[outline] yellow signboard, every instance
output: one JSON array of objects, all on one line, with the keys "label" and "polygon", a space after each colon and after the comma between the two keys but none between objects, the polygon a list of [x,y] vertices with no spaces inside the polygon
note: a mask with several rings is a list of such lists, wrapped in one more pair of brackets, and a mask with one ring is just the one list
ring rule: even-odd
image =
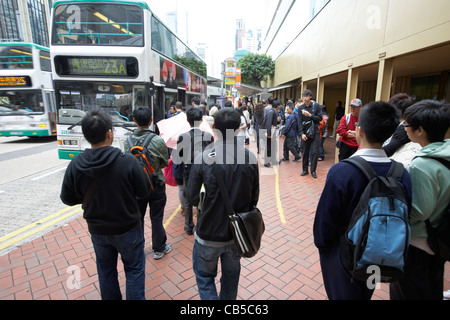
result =
[{"label": "yellow signboard", "polygon": [[26,76],[0,76],[0,87],[27,87],[31,86],[31,81],[30,77]]},{"label": "yellow signboard", "polygon": [[235,85],[236,83],[236,78],[234,78],[226,77],[225,80],[225,85]]}]

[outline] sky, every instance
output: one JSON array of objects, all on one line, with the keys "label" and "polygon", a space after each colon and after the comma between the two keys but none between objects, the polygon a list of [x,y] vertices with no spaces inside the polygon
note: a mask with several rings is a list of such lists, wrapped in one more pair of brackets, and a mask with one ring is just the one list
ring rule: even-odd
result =
[{"label": "sky", "polygon": [[[174,11],[177,6],[183,11],[187,7],[188,15],[188,42],[189,46],[193,47],[198,43],[206,43],[208,48],[207,51],[207,63],[211,64],[210,60],[213,59],[216,69],[219,64],[227,58],[234,56],[235,47],[236,19],[243,19],[246,25],[246,29],[253,29],[256,33],[256,27],[263,27],[269,23],[265,22],[267,10],[269,4],[275,4],[279,1],[269,0],[163,0],[146,0],[154,13],[164,22],[166,22],[166,13]],[[208,73],[216,73],[209,65]],[[178,32],[183,41],[183,32]],[[216,74],[210,74],[208,75],[219,76]]]}]

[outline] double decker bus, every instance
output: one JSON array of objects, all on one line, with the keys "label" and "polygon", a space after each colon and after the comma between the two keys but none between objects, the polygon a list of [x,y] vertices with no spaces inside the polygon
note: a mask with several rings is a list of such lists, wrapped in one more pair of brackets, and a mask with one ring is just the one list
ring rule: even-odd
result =
[{"label": "double decker bus", "polygon": [[206,100],[207,81],[205,62],[187,46],[154,15],[145,1],[117,0],[56,0],[52,6],[51,53],[57,108],[57,118],[59,153],[60,159],[71,159],[90,146],[82,134],[80,123],[85,113],[95,108],[104,109],[112,116],[116,135],[113,145],[123,149],[123,143],[136,125],[132,118],[132,111],[138,106],[148,106],[152,111],[153,116],[152,129],[157,131],[155,123],[164,118],[171,105],[178,101],[188,104],[195,95]]},{"label": "double decker bus", "polygon": [[0,43],[0,136],[27,136],[31,137],[48,136],[52,136],[56,135],[56,110],[51,69],[51,63],[49,49],[32,43],[10,42]]}]

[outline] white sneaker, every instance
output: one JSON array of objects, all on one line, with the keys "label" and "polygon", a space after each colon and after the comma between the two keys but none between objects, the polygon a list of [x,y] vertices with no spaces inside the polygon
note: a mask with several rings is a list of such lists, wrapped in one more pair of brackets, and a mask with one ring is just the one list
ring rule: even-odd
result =
[{"label": "white sneaker", "polygon": [[448,291],[443,292],[443,298],[446,300],[450,300],[450,290],[446,290]]},{"label": "white sneaker", "polygon": [[166,243],[165,248],[162,252],[154,252],[154,259],[157,260],[161,259],[164,255],[168,253],[172,250],[172,246],[171,243]]}]

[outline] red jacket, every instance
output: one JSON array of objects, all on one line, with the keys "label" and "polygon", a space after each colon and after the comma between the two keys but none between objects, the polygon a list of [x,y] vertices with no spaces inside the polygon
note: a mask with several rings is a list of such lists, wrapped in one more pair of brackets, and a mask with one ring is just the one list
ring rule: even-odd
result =
[{"label": "red jacket", "polygon": [[[358,148],[359,146],[356,140],[356,138],[348,138],[348,132],[349,130],[353,131],[357,130],[355,125],[358,121],[358,117],[354,117],[351,113],[341,118],[339,128],[338,126],[337,132],[340,136],[339,140],[346,144],[347,145],[352,148]],[[346,122],[349,121],[348,123]]]}]

